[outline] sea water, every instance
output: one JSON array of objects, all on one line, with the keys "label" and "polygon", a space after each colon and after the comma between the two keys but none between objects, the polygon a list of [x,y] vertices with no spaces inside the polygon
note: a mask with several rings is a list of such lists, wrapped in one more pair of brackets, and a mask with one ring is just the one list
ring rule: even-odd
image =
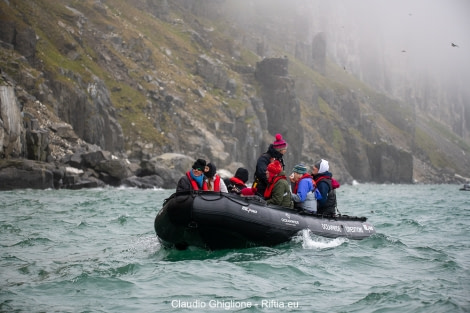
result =
[{"label": "sea water", "polygon": [[154,219],[163,202],[174,190],[149,190],[108,188],[85,190],[21,190],[0,192],[0,312],[395,312],[470,312],[470,192],[460,191],[457,185],[364,185],[341,186],[337,193],[339,211],[344,214],[367,217],[377,231],[376,235],[360,241],[322,238],[303,230],[291,241],[278,246],[216,251],[208,251],[196,248],[180,251],[163,249],[153,230]]}]

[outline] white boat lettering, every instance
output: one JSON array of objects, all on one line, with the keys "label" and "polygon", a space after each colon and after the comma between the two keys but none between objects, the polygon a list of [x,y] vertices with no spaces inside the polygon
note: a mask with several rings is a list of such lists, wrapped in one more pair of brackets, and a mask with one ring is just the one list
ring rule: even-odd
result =
[{"label": "white boat lettering", "polygon": [[357,232],[362,233],[364,232],[362,228],[361,227],[353,226],[345,226],[345,228],[346,232],[350,233],[354,233]]},{"label": "white boat lettering", "polygon": [[299,223],[299,221],[290,219],[282,218],[281,217],[281,221],[285,223],[291,224],[295,224],[298,225]]},{"label": "white boat lettering", "polygon": [[247,211],[245,212],[257,214],[257,210],[255,210],[245,206],[242,206],[242,210]]},{"label": "white boat lettering", "polygon": [[338,225],[324,224],[322,223],[321,225],[324,230],[330,230],[334,231],[341,232],[341,227]]},{"label": "white boat lettering", "polygon": [[374,230],[373,226],[369,225],[363,225],[364,230],[369,231],[373,231]]}]

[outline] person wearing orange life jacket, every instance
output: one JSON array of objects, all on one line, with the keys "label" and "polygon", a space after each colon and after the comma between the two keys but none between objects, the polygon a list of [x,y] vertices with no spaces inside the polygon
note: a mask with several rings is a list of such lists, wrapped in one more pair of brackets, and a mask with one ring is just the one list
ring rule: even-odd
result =
[{"label": "person wearing orange life jacket", "polygon": [[176,192],[188,191],[197,190],[208,190],[207,183],[205,182],[203,173],[206,166],[206,161],[202,159],[197,159],[194,163],[191,170],[185,173],[185,175],[181,177],[177,184]]},{"label": "person wearing orange life jacket", "polygon": [[290,177],[293,184],[292,197],[294,204],[294,208],[306,211],[312,213],[317,213],[317,200],[315,194],[315,184],[311,175],[307,173],[307,167],[303,164],[298,164],[293,168],[293,172]]},{"label": "person wearing orange life jacket", "polygon": [[291,199],[291,193],[289,183],[286,178],[285,173],[282,169],[281,163],[277,160],[276,160],[267,166],[266,173],[268,184],[265,190],[264,195],[267,204],[271,204],[278,205],[290,208],[293,208],[293,203]]},{"label": "person wearing orange life jacket", "polygon": [[223,179],[218,175],[216,171],[217,171],[216,166],[212,163],[208,163],[206,167],[207,169],[208,170],[204,172],[205,180],[208,190],[211,191],[221,192],[228,193],[228,191]]},{"label": "person wearing orange life jacket", "polygon": [[336,213],[337,202],[335,189],[339,187],[339,185],[337,181],[333,179],[332,174],[329,170],[329,164],[327,160],[321,159],[314,164],[313,169],[312,175],[316,185],[321,195],[321,199],[317,201],[317,213],[327,215],[335,215]]}]

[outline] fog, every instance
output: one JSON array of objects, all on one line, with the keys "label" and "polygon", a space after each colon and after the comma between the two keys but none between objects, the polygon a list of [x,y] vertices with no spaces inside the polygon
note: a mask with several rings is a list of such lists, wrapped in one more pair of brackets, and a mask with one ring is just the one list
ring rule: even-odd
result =
[{"label": "fog", "polygon": [[[404,80],[414,85],[420,79],[433,80],[440,86],[449,86],[454,90],[467,93],[467,84],[470,80],[470,0],[364,0],[356,1],[340,0],[318,1],[316,10],[312,10],[313,28],[326,33],[328,41],[327,51],[338,63],[354,73],[365,76],[365,80],[370,76],[370,81],[379,75],[392,76],[391,80]],[[372,74],[368,71],[385,72]],[[394,89],[394,83],[388,88]]]}]

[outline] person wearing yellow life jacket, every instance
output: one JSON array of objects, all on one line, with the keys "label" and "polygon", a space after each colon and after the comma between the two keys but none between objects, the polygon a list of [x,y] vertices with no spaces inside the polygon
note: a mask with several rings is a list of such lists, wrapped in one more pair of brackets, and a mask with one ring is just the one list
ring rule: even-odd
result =
[{"label": "person wearing yellow life jacket", "polygon": [[202,159],[197,159],[194,163],[191,170],[187,172],[184,176],[181,177],[177,184],[176,192],[188,191],[197,190],[208,190],[207,184],[205,180],[203,175],[206,165],[206,161]]}]

